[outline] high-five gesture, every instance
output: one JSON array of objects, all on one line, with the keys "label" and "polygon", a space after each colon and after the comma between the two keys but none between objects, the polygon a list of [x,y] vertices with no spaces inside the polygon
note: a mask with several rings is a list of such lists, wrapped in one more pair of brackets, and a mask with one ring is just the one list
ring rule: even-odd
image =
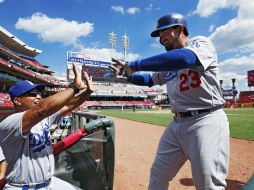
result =
[{"label": "high-five gesture", "polygon": [[[79,90],[87,89],[88,91],[92,92],[94,91],[92,82],[92,78],[84,71],[83,70],[82,75],[81,77],[81,72],[78,67],[74,64],[73,65],[73,71],[75,76],[74,81],[75,85],[79,88]],[[82,80],[83,78],[84,80],[84,81]]]},{"label": "high-five gesture", "polygon": [[119,75],[120,73],[124,73],[124,72],[128,75],[132,75],[135,71],[132,70],[127,63],[127,62],[120,60],[118,60],[114,58],[112,58],[112,63],[115,68],[119,69]]}]

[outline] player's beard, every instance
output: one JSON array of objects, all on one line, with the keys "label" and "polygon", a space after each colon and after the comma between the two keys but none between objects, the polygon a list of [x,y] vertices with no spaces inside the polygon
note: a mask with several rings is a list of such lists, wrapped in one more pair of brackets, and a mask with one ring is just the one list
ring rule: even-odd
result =
[{"label": "player's beard", "polygon": [[166,51],[170,51],[171,50],[176,49],[176,44],[178,40],[179,37],[175,37],[173,41],[165,45],[164,46]]},{"label": "player's beard", "polygon": [[170,45],[164,46],[166,51],[169,51],[174,49],[172,44],[168,44]]}]

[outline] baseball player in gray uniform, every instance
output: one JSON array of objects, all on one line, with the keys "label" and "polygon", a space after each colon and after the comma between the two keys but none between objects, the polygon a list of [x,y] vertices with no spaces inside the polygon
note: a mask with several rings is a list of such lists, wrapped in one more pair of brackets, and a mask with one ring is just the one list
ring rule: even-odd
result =
[{"label": "baseball player in gray uniform", "polygon": [[[75,75],[74,82],[70,83],[68,88],[58,93],[44,99],[38,94],[45,89],[45,85],[36,85],[26,80],[17,82],[9,89],[9,93],[14,104],[15,112],[0,123],[0,145],[2,148],[8,164],[6,175],[8,181],[4,189],[20,189],[24,190],[33,189],[46,189],[57,190],[68,189],[80,189],[72,185],[53,176],[54,170],[54,157],[52,153],[52,149],[49,129],[52,124],[60,120],[60,116],[66,115],[67,113],[81,105],[93,91],[92,81],[85,71],[83,74],[85,82],[82,81],[80,72],[77,67],[73,64],[73,71]],[[84,92],[79,93],[80,89]],[[79,94],[75,96],[78,92]]]},{"label": "baseball player in gray uniform", "polygon": [[[171,110],[175,115],[173,119],[165,130],[160,140],[155,159],[151,168],[150,180],[148,190],[168,190],[169,183],[175,176],[179,170],[188,159],[191,163],[192,173],[194,184],[197,190],[224,190],[226,186],[226,179],[228,171],[229,159],[229,125],[227,117],[222,108],[225,104],[218,81],[218,64],[216,50],[210,39],[203,36],[199,36],[189,39],[187,23],[183,15],[175,13],[170,13],[160,18],[157,23],[157,29],[151,33],[151,37],[160,37],[160,42],[168,52],[148,58],[127,63],[117,60],[111,59],[118,66],[122,66],[128,75],[128,81],[137,85],[149,86],[166,84],[169,100],[170,98]],[[136,71],[153,71],[149,73],[134,74]]]}]

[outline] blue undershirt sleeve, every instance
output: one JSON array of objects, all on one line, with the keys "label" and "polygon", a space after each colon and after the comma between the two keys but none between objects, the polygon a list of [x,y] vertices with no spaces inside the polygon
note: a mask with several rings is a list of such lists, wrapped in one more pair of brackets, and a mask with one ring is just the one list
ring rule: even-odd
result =
[{"label": "blue undershirt sleeve", "polygon": [[175,49],[162,54],[157,55],[149,58],[144,59],[131,62],[128,63],[130,67],[133,71],[167,71],[184,69],[189,67],[193,67],[201,64],[198,59],[195,53],[192,51],[188,49],[184,48],[180,49]]},{"label": "blue undershirt sleeve", "polygon": [[153,86],[154,82],[153,84],[152,78],[150,74],[151,73],[141,73],[143,74],[139,74],[129,75],[127,81],[133,84],[141,86],[149,86],[149,87]]}]

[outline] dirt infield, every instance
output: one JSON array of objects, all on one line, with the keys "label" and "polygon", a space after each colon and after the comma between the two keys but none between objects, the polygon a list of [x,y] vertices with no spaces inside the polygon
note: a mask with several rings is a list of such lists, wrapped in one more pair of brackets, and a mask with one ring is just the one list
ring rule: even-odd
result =
[{"label": "dirt infield", "polygon": [[[121,119],[116,118],[112,118],[115,122],[116,144],[115,142],[116,150],[115,175],[114,184],[114,190],[146,190],[148,185],[150,167],[154,158],[158,142],[161,135],[165,128],[159,126]],[[227,190],[240,190],[245,183],[254,171],[254,141],[248,141],[231,138],[231,153],[229,173],[227,180],[228,185]],[[170,190],[196,190],[193,184],[189,161],[187,162],[172,182],[170,182]]]}]

